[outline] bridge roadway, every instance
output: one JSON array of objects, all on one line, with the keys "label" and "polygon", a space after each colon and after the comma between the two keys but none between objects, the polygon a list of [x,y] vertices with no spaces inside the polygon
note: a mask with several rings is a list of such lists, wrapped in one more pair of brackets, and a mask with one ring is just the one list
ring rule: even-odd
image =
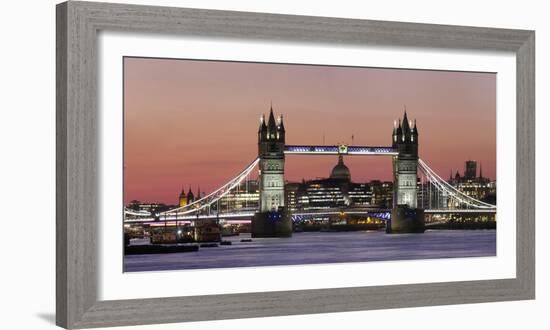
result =
[{"label": "bridge roadway", "polygon": [[[127,219],[123,220],[125,224],[140,223],[157,223],[182,221],[183,222],[213,219],[226,219],[230,220],[237,219],[250,219],[255,215],[255,210],[246,210],[243,212],[237,212],[216,214],[188,215],[179,216],[173,215],[165,216],[161,216],[158,220],[152,217],[143,218]],[[391,209],[373,209],[349,209],[344,211],[342,210],[317,210],[305,212],[292,213],[292,217],[304,217],[316,215],[337,215],[341,214],[356,215],[371,215],[381,219],[382,220],[390,220]],[[426,214],[453,214],[468,213],[473,214],[490,213],[496,213],[496,209],[491,209],[428,209],[423,212]]]},{"label": "bridge roadway", "polygon": [[[191,221],[213,219],[249,219],[253,217],[256,211],[254,210],[247,210],[243,212],[238,212],[214,214],[185,215],[179,216],[174,215],[162,216],[157,220],[153,217],[129,219],[125,219],[124,223],[136,223],[163,222],[168,221],[172,222],[179,221]],[[384,209],[350,209],[345,211],[339,210],[328,210],[324,209],[320,210],[293,213],[292,216],[329,215],[347,214],[354,215],[369,214],[378,215],[382,213],[390,214],[392,210]]]}]

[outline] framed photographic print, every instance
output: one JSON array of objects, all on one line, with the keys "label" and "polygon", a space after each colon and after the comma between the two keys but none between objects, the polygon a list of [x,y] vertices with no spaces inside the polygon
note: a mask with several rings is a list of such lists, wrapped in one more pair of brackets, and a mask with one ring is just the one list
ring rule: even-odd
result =
[{"label": "framed photographic print", "polygon": [[534,299],[534,31],[530,31],[175,8],[68,1],[57,6],[57,323],[64,328],[78,328],[254,317],[526,299]]}]

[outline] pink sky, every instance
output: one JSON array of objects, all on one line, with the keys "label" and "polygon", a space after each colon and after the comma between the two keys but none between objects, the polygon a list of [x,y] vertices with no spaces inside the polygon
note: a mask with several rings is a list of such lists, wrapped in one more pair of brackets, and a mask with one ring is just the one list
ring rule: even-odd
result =
[{"label": "pink sky", "polygon": [[[322,144],[324,134],[326,144],[351,143],[352,133],[355,145],[391,145],[392,121],[402,116],[405,105],[410,119],[417,119],[420,157],[442,177],[447,178],[451,170],[463,172],[465,159],[474,159],[483,165],[483,175],[494,179],[496,168],[496,74],[482,73],[274,64],[163,59],[124,58],[124,112],[125,116],[124,139],[124,201],[137,200],[175,204],[182,187],[209,192],[232,178],[257,156],[257,130],[261,113],[268,114],[271,101],[276,115],[284,114],[287,144]],[[285,179],[293,181],[327,176],[337,161],[337,156],[286,156]],[[369,157],[349,156],[344,159],[349,168],[354,182],[364,182],[374,179],[391,180],[391,159],[387,157]]]}]

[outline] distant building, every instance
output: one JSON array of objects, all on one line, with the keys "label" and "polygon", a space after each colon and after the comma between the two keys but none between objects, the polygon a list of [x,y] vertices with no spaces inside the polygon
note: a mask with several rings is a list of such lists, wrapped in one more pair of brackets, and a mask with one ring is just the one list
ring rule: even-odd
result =
[{"label": "distant building", "polygon": [[343,180],[343,182],[349,182],[351,181],[351,177],[349,169],[344,163],[343,160],[343,156],[340,154],[338,157],[338,162],[331,171],[330,178],[334,180]]},{"label": "distant building", "polygon": [[189,203],[193,203],[195,201],[195,197],[190,187],[187,194],[187,202]]},{"label": "distant building", "polygon": [[465,171],[463,176],[460,176],[459,172],[457,171],[454,177],[450,175],[448,182],[464,194],[481,201],[493,204],[496,204],[496,181],[491,181],[489,178],[483,177],[481,165],[480,168],[479,175],[477,175],[477,162],[469,160],[465,162]]},{"label": "distant building", "polygon": [[468,179],[472,179],[476,178],[477,174],[477,162],[474,160],[467,160],[465,163],[465,165],[464,178]]},{"label": "distant building", "polygon": [[392,185],[375,180],[376,191],[376,195],[373,195],[373,189],[369,183],[355,183],[351,181],[351,175],[349,169],[345,164],[342,155],[339,155],[337,163],[332,170],[329,177],[325,178],[298,182],[290,182],[285,184],[286,198],[286,202],[290,212],[354,207],[377,206],[388,203],[388,197],[391,206]]},{"label": "distant building", "polygon": [[185,192],[186,191],[182,188],[181,192],[179,196],[179,207],[182,207],[188,204],[187,195]]},{"label": "distant building", "polygon": [[198,196],[195,196],[190,187],[187,193],[185,193],[185,188],[182,188],[182,189],[179,196],[179,207],[182,207],[194,202],[196,200],[200,199],[201,195],[200,188],[198,188],[197,195]]}]

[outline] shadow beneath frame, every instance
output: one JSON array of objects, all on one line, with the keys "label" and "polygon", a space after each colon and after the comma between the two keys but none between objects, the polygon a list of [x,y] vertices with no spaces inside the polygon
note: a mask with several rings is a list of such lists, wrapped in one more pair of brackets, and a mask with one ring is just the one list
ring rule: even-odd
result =
[{"label": "shadow beneath frame", "polygon": [[56,324],[56,320],[55,313],[40,313],[36,315],[39,316],[37,317],[48,323],[54,325]]}]

